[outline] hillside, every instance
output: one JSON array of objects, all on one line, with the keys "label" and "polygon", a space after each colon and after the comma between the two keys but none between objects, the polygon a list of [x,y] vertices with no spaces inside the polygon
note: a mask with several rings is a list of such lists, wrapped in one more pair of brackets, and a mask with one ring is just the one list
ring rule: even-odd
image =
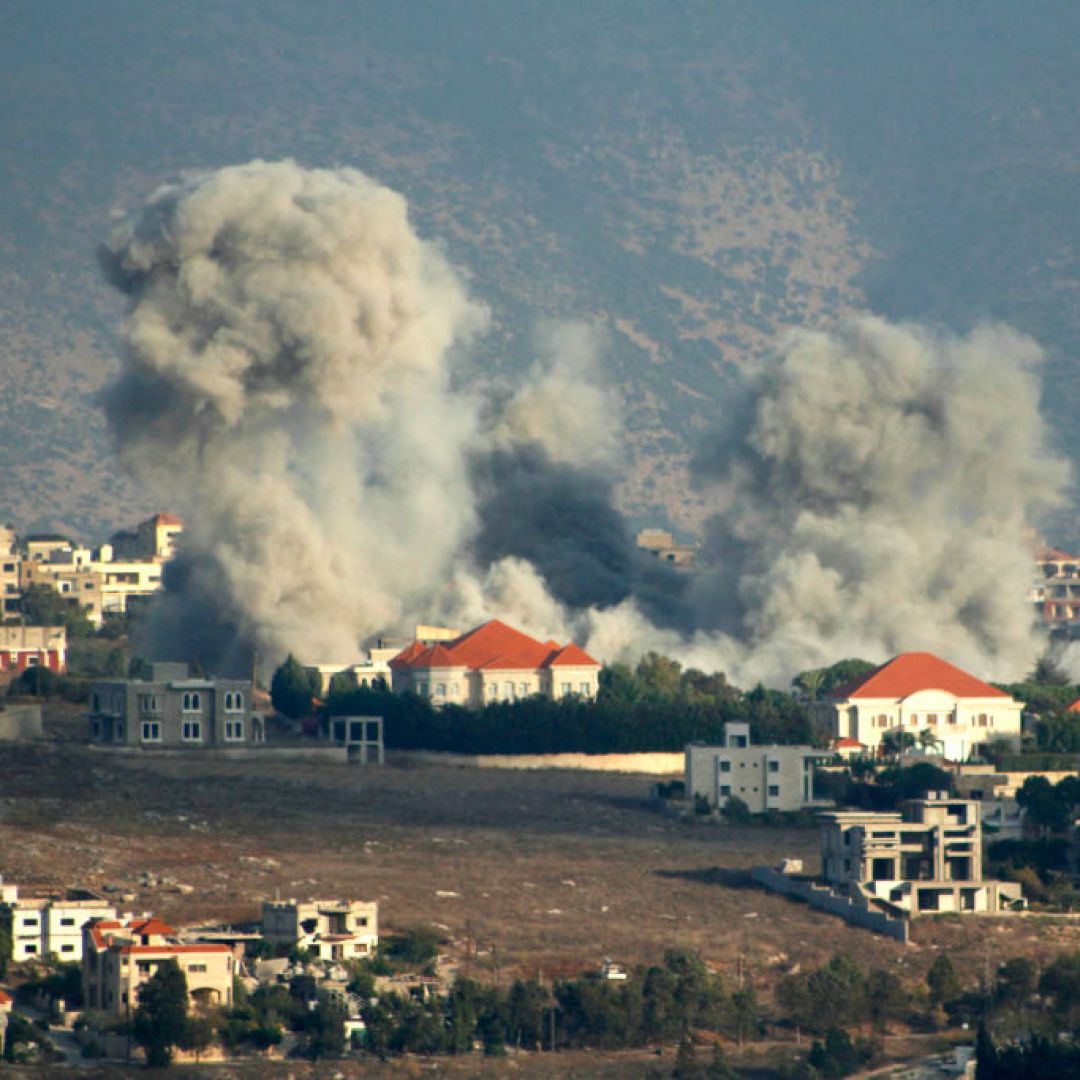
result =
[{"label": "hillside", "polygon": [[[969,9],[931,5],[645,3],[304,6],[272,1],[253,8],[203,0],[171,8],[105,0],[92,5],[14,1],[0,52],[0,101],[7,121],[0,170],[0,433],[0,519],[99,536],[158,503],[117,475],[95,397],[114,369],[120,301],[101,281],[93,253],[115,216],[185,170],[265,157],[357,166],[407,194],[420,232],[441,240],[493,313],[492,331],[463,364],[467,380],[512,375],[532,362],[538,325],[551,318],[592,320],[607,330],[606,373],[625,397],[628,465],[620,496],[631,517],[693,528],[702,512],[685,480],[696,434],[723,419],[730,382],[787,328],[824,322],[855,306],[964,329],[981,318],[1007,319],[1047,347],[1046,410],[1066,440],[1080,333],[1075,227],[1080,126],[1075,110],[1080,16],[1073,7],[1049,5],[1035,12],[996,2]],[[1060,543],[1079,533],[1072,510],[1059,522]]]}]

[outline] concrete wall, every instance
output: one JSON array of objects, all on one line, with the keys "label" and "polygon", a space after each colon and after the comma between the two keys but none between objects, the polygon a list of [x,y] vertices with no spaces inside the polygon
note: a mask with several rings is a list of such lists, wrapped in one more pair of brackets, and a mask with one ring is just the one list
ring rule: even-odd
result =
[{"label": "concrete wall", "polygon": [[129,755],[151,754],[157,756],[171,756],[192,759],[208,759],[238,761],[300,761],[319,764],[345,764],[349,761],[347,748],[343,746],[294,746],[206,747],[192,750],[166,747],[134,747],[90,744],[90,748],[96,751]]},{"label": "concrete wall", "polygon": [[468,755],[423,751],[401,751],[393,753],[393,758],[423,764],[477,768],[522,769],[566,769],[630,773],[677,777],[683,776],[685,759],[682,752],[667,752],[589,755],[581,753],[570,753],[523,755]]},{"label": "concrete wall", "polygon": [[909,936],[908,922],[857,905],[847,897],[835,895],[827,888],[804,879],[784,874],[769,867],[753,867],[751,873],[753,880],[768,890],[802,900],[815,908],[837,916],[852,924],[893,938],[906,944]]},{"label": "concrete wall", "polygon": [[26,705],[8,705],[0,710],[0,741],[8,741],[28,739],[39,739],[44,737],[42,722],[42,709],[40,705],[24,704]]}]

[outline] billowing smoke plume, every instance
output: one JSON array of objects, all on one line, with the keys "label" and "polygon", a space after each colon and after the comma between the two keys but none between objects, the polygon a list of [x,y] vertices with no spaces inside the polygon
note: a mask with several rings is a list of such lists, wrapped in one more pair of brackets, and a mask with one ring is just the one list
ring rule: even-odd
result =
[{"label": "billowing smoke plume", "polygon": [[[1047,448],[1038,406],[1040,351],[1033,341],[1004,327],[985,327],[959,339],[862,316],[830,332],[791,334],[777,356],[745,386],[736,415],[728,415],[698,456],[698,473],[715,506],[703,552],[708,569],[694,581],[693,634],[685,648],[742,679],[786,680],[797,671],[852,655],[879,661],[905,649],[935,651],[987,677],[1019,677],[1041,648],[1026,599],[1031,585],[1032,544],[1028,529],[1060,502],[1067,479],[1067,466]],[[595,620],[598,632],[617,642],[621,615],[613,611]],[[636,613],[631,613],[630,641],[642,633]]]},{"label": "billowing smoke plume", "polygon": [[352,170],[308,170],[291,163],[254,162],[160,189],[135,220],[114,236],[101,257],[111,280],[131,297],[124,371],[106,400],[108,418],[124,463],[141,482],[185,518],[184,557],[157,622],[157,653],[193,653],[219,663],[234,645],[350,661],[361,636],[397,622],[402,610],[446,578],[474,522],[465,448],[475,429],[474,404],[448,388],[447,353],[485,324],[485,311],[473,302],[439,250],[415,236],[402,197]]},{"label": "billowing smoke plume", "polygon": [[697,479],[714,503],[700,573],[682,575],[637,552],[612,497],[618,461],[618,405],[597,374],[602,341],[583,328],[550,328],[541,338],[538,364],[521,383],[472,394],[451,388],[451,364],[487,318],[438,250],[411,231],[403,199],[356,172],[254,162],[163,189],[109,245],[102,258],[112,280],[132,298],[124,369],[106,404],[123,461],[148,489],[186,517],[184,551],[155,620],[159,655],[193,655],[220,666],[231,650],[349,661],[364,636],[433,617],[464,625],[497,615],[543,637],[573,635],[603,659],[627,658],[653,647],[742,681],[785,683],[799,670],[853,654],[877,661],[904,649],[932,649],[986,676],[1019,675],[1039,650],[1029,608],[1030,526],[1058,502],[1067,479],[1065,466],[1047,448],[1038,409],[1038,347],[1006,328],[984,328],[958,339],[865,317],[826,333],[796,333],[732,398],[696,462]]}]

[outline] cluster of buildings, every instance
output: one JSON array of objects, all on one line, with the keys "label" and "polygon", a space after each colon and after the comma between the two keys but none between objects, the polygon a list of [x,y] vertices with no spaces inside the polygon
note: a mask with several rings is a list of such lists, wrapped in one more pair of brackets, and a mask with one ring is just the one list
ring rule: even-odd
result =
[{"label": "cluster of buildings", "polygon": [[19,538],[11,527],[0,527],[0,614],[6,619],[20,615],[23,594],[34,585],[51,588],[84,611],[92,625],[99,628],[108,616],[127,613],[137,604],[161,589],[163,585],[163,567],[174,555],[183,530],[183,522],[173,514],[159,513],[129,530],[118,532],[98,548],[88,548],[60,535],[31,535]]},{"label": "cluster of buildings", "polygon": [[258,932],[219,930],[181,932],[153,915],[122,914],[104,898],[84,890],[28,890],[0,881],[0,901],[9,908],[12,931],[12,958],[17,964],[51,959],[81,964],[84,1006],[120,1016],[130,1015],[138,1003],[138,990],[164,961],[175,960],[185,975],[192,1008],[232,1005],[235,978],[252,978],[260,965],[247,957],[247,946],[264,940],[278,952],[300,958],[297,966],[285,956],[280,962],[271,961],[261,974],[274,978],[301,967],[340,982],[349,977],[339,969],[345,961],[373,956],[379,941],[378,904],[373,901],[330,899],[265,901]]}]

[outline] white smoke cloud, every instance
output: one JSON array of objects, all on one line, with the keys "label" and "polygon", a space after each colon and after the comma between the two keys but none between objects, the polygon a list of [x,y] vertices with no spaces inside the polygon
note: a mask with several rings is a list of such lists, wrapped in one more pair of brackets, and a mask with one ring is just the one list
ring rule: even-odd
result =
[{"label": "white smoke cloud", "polygon": [[[403,198],[353,170],[309,170],[292,162],[254,163],[202,175],[156,192],[138,217],[116,232],[102,258],[112,279],[132,297],[124,371],[108,400],[109,419],[123,460],[133,474],[186,518],[185,553],[204,600],[226,610],[230,629],[273,656],[288,650],[346,661],[356,655],[359,637],[396,622],[403,608],[446,578],[473,523],[464,447],[475,431],[475,404],[448,388],[447,351],[483,328],[486,318],[439,250],[414,234]],[[190,594],[173,608],[191,608]],[[174,620],[167,633],[183,632]]]},{"label": "white smoke cloud", "polygon": [[161,189],[111,240],[102,258],[109,276],[131,299],[124,367],[106,405],[121,456],[135,477],[187,520],[182,575],[156,614],[161,650],[225,654],[230,634],[275,659],[287,651],[326,661],[352,659],[361,638],[435,617],[465,626],[496,615],[542,638],[575,638],[604,660],[629,659],[653,648],[742,683],[786,684],[797,671],[854,655],[877,661],[909,648],[935,651],[985,677],[1010,678],[1024,671],[1044,645],[1031,626],[1029,527],[1060,502],[1068,477],[1065,464],[1049,450],[1038,407],[1038,346],[1005,327],[984,327],[960,338],[862,316],[826,332],[795,332],[747,383],[698,459],[698,477],[715,509],[704,548],[706,567],[691,579],[642,559],[609,499],[620,422],[617,398],[599,384],[600,337],[587,326],[548,327],[539,336],[539,361],[516,389],[481,396],[450,388],[451,357],[485,326],[487,317],[440,251],[411,230],[404,199],[353,170],[307,170],[291,162],[252,162]]}]

